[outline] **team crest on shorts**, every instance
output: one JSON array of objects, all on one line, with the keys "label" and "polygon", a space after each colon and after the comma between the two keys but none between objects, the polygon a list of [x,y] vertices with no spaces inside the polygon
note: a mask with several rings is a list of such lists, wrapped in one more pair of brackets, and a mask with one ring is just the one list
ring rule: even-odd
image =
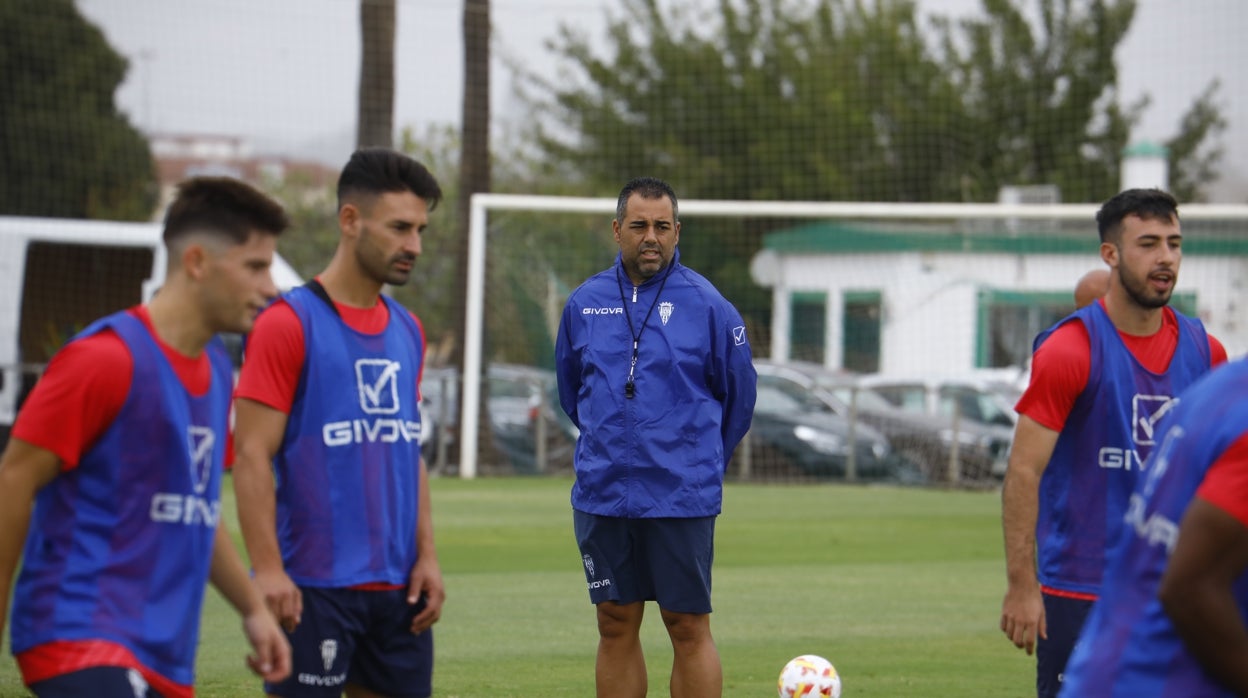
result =
[{"label": "team crest on shorts", "polygon": [[324,669],[327,673],[331,670],[337,653],[338,645],[337,641],[333,639],[325,639],[320,644],[320,651]]}]

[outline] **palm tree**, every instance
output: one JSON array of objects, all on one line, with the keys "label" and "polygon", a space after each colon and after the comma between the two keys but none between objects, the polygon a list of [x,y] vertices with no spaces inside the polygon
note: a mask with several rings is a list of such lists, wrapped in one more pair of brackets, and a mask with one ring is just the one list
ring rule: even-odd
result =
[{"label": "palm tree", "polygon": [[394,58],[396,23],[396,0],[360,0],[361,35],[362,39],[356,143],[357,147],[374,146],[393,147],[393,113],[395,82]]}]

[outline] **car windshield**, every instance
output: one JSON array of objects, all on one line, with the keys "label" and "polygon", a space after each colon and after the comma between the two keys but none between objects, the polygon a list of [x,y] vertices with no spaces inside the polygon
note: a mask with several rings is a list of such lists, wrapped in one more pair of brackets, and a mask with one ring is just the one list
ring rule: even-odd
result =
[{"label": "car windshield", "polygon": [[961,415],[969,419],[988,424],[1013,425],[1013,419],[1003,400],[996,395],[963,388],[943,388],[940,394],[940,411],[945,416],[952,416],[956,408]]},{"label": "car windshield", "polygon": [[757,387],[757,394],[755,406],[755,411],[762,414],[785,415],[799,414],[804,411],[802,400],[790,394],[777,385],[760,382]]},{"label": "car windshield", "polygon": [[834,383],[826,382],[820,384],[820,388],[826,390],[839,400],[848,405],[856,398],[858,408],[872,410],[896,410],[896,406],[870,389],[859,387],[843,382]]}]

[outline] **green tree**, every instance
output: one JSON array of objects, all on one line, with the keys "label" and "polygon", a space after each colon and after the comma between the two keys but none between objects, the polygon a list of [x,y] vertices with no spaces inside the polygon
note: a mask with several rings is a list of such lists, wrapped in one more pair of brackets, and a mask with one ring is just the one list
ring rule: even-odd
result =
[{"label": "green tree", "polygon": [[[630,177],[648,173],[669,180],[684,198],[881,201],[994,201],[1004,185],[1057,184],[1065,202],[1099,202],[1117,189],[1123,150],[1148,99],[1121,105],[1114,54],[1134,19],[1135,0],[983,0],[980,15],[955,22],[938,16],[922,20],[914,0],[715,0],[703,3],[623,0],[608,18],[605,42],[565,25],[547,44],[560,66],[555,79],[529,75],[522,96],[535,113],[530,138],[548,173],[559,173],[583,194],[612,194]],[[764,233],[793,221],[752,220],[684,220],[681,259],[708,276],[757,327],[765,327],[771,299],[751,283],[747,266]],[[1220,150],[1213,142],[1224,127],[1214,84],[1199,98],[1170,142],[1173,181],[1186,200],[1194,199],[1214,176]]]},{"label": "green tree", "polygon": [[1209,84],[1181,119],[1180,132],[1165,143],[1168,152],[1170,189],[1181,202],[1206,201],[1204,186],[1217,177],[1217,166],[1224,158],[1224,151],[1218,137],[1226,130],[1228,123],[1215,101],[1219,90],[1219,83],[1215,80]]},{"label": "green tree", "polygon": [[[1135,12],[1135,0],[982,0],[981,14],[957,21],[939,17],[923,23],[912,0],[719,0],[709,9],[655,0],[623,0],[618,14],[609,18],[605,46],[597,45],[575,28],[565,26],[548,45],[564,68],[557,79],[532,78],[529,96],[542,115],[534,140],[545,155],[580,173],[587,188],[598,190],[644,171],[671,179],[686,197],[892,201],[993,201],[1002,185],[1057,184],[1065,201],[1100,202],[1117,187],[1120,158],[1147,100],[1121,105],[1114,53],[1129,29]],[[1213,84],[1193,107],[1173,140],[1175,179],[1195,195],[1212,179],[1219,149],[1211,143],[1224,127]]]},{"label": "green tree", "polygon": [[156,202],[157,190],[151,155],[146,140],[115,107],[113,95],[126,73],[128,62],[110,47],[101,31],[79,13],[72,0],[0,0],[0,159],[5,170],[0,192],[0,213],[11,215],[138,220],[149,218]]}]

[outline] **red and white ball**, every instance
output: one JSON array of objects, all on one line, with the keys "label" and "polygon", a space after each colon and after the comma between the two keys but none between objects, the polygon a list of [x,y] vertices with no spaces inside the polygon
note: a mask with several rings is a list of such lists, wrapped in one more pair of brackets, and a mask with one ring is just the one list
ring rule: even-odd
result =
[{"label": "red and white ball", "polygon": [[838,673],[830,661],[820,656],[807,654],[796,657],[787,663],[780,674],[778,681],[778,693],[780,698],[840,698],[842,686]]}]

